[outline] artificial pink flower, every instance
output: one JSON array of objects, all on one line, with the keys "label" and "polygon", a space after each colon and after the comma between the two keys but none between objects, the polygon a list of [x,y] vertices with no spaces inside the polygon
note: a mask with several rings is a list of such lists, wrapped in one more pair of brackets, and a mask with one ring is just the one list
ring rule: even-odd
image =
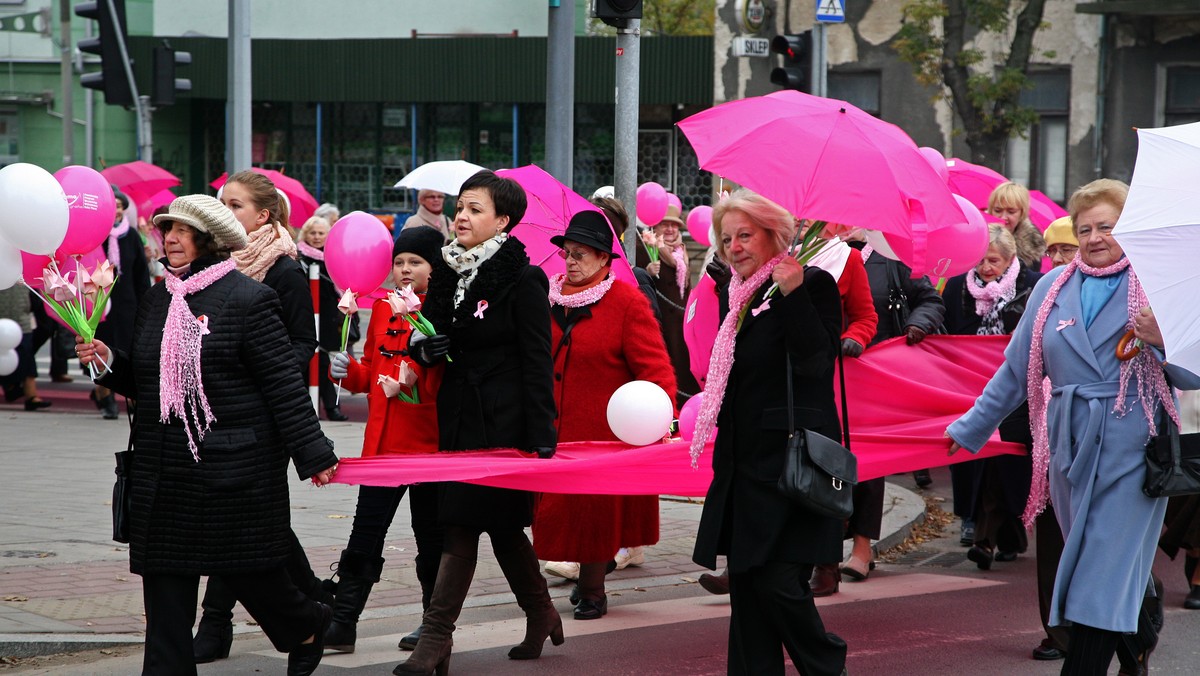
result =
[{"label": "artificial pink flower", "polygon": [[386,299],[394,315],[401,315],[409,312],[408,306],[403,297],[400,296],[395,290],[387,294]]},{"label": "artificial pink flower", "polygon": [[386,397],[395,397],[399,394],[401,385],[400,382],[395,379],[385,375],[379,375],[377,382],[381,387]]},{"label": "artificial pink flower", "polygon": [[357,294],[350,290],[346,290],[343,294],[337,306],[340,311],[347,315],[357,312],[359,309],[356,302]]},{"label": "artificial pink flower", "polygon": [[401,361],[399,367],[399,377],[398,382],[403,385],[410,388],[414,386],[418,378],[417,374],[405,361]]},{"label": "artificial pink flower", "polygon": [[[90,280],[98,290],[106,290],[113,285],[116,276],[114,267],[109,261],[105,260],[98,264],[92,272],[90,276]],[[83,272],[84,276],[81,280],[86,278],[86,272]]]},{"label": "artificial pink flower", "polygon": [[422,302],[417,294],[413,291],[411,283],[396,292],[402,298],[408,308],[406,313],[412,313],[419,312],[422,306]]},{"label": "artificial pink flower", "polygon": [[65,276],[60,275],[57,271],[52,268],[45,268],[43,271],[43,283],[45,291],[48,292],[53,299],[61,303],[75,300],[77,295],[77,288],[69,281],[70,273]]},{"label": "artificial pink flower", "polygon": [[657,246],[657,239],[652,229],[648,229],[641,232],[641,238],[644,244],[648,247],[653,247]]}]

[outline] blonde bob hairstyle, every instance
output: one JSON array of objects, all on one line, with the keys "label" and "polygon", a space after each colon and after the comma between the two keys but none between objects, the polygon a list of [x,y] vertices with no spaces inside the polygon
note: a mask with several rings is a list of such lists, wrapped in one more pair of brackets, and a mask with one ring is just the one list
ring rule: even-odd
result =
[{"label": "blonde bob hairstyle", "polygon": [[311,227],[318,225],[324,225],[327,227],[332,227],[330,222],[324,217],[314,215],[306,220],[304,224],[297,234],[296,239],[297,242],[304,241],[304,239]]},{"label": "blonde bob hairstyle", "polygon": [[989,248],[995,248],[998,253],[1011,261],[1017,252],[1017,248],[1016,241],[1012,233],[1002,225],[997,223],[988,223],[989,243]]},{"label": "blonde bob hairstyle", "polygon": [[998,206],[1003,207],[1017,207],[1021,213],[1018,223],[1022,223],[1028,220],[1030,207],[1030,196],[1028,188],[1010,181],[998,185],[991,193],[988,200],[988,209],[989,213]]},{"label": "blonde bob hairstyle", "polygon": [[712,223],[716,238],[717,252],[718,256],[727,263],[731,263],[723,241],[723,219],[731,211],[741,212],[755,225],[767,231],[775,244],[776,253],[785,251],[789,246],[795,231],[795,223],[791,214],[777,204],[762,196],[747,189],[742,188],[737,190],[728,198],[719,202],[713,209]]},{"label": "blonde bob hairstyle", "polygon": [[1068,202],[1067,208],[1072,220],[1072,231],[1078,236],[1074,225],[1078,220],[1079,213],[1103,203],[1115,207],[1120,214],[1123,210],[1130,187],[1122,181],[1111,179],[1098,179],[1079,188],[1073,193]]}]

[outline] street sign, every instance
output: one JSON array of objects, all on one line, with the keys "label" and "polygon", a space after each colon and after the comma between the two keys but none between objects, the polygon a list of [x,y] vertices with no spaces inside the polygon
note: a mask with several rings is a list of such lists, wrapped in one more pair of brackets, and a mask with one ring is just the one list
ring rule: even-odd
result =
[{"label": "street sign", "polygon": [[750,37],[742,36],[735,36],[732,42],[732,52],[733,56],[767,57],[770,53],[770,41],[765,38]]},{"label": "street sign", "polygon": [[816,0],[816,21],[826,23],[845,23],[845,0]]}]

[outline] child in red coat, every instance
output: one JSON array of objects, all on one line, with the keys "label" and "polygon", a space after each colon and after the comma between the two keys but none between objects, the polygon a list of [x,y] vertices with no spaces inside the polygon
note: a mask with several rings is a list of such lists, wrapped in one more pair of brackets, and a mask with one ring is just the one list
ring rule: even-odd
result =
[{"label": "child in red coat", "polygon": [[[409,357],[409,342],[413,329],[403,317],[395,313],[387,298],[374,302],[361,361],[341,353],[331,355],[330,377],[348,390],[368,394],[368,417],[362,451],[364,457],[385,454],[437,452],[438,446],[436,399],[444,367],[424,368]],[[385,535],[407,487],[383,487],[361,486],[350,539],[338,565],[339,581],[332,621],[325,635],[325,648],[353,653],[357,623],[373,584],[380,580]],[[441,557],[442,531],[436,522],[437,485],[416,485],[408,492],[414,533],[417,542],[416,571],[422,590],[423,605],[428,606]],[[430,262],[441,256],[442,235],[434,228],[418,227],[402,230],[393,247],[393,280],[398,288],[411,287],[423,302],[432,267]],[[420,629],[400,640],[400,648],[414,650]]]}]

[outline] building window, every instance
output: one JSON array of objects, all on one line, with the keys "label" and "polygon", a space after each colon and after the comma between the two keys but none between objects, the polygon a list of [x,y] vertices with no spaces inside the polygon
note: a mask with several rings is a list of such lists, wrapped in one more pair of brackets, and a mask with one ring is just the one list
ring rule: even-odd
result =
[{"label": "building window", "polygon": [[1066,180],[1070,99],[1070,72],[1066,70],[1055,70],[1028,73],[1032,88],[1021,93],[1020,104],[1032,108],[1038,113],[1039,119],[1028,131],[1025,137],[1012,137],[1008,143],[1006,162],[1006,173],[1014,182],[1039,190],[1057,202],[1062,203],[1068,198]]},{"label": "building window", "polygon": [[878,117],[881,111],[880,97],[881,77],[880,72],[840,72],[832,71],[827,74],[827,93],[830,98],[846,101],[866,112]]},{"label": "building window", "polygon": [[20,161],[19,144],[19,117],[17,111],[12,109],[0,109],[0,168]]},{"label": "building window", "polygon": [[1164,113],[1164,126],[1170,126],[1200,121],[1200,66],[1190,65],[1188,66],[1172,66],[1167,68]]}]

